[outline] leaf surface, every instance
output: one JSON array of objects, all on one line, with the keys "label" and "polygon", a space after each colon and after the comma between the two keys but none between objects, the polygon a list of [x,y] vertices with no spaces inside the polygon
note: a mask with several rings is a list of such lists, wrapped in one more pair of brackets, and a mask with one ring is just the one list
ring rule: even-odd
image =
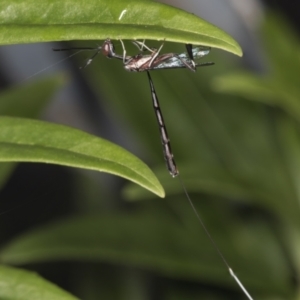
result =
[{"label": "leaf surface", "polygon": [[[173,212],[161,201],[152,206],[147,204],[146,209],[139,210],[134,213],[118,214],[98,214],[70,218],[41,227],[17,238],[0,251],[0,257],[2,261],[17,265],[21,264],[67,260],[71,260],[83,262],[96,262],[103,261],[117,264],[130,265],[154,271],[168,277],[208,282],[238,289],[206,237],[195,217],[191,215],[191,210],[182,199],[173,201]],[[270,288],[278,293],[287,294],[289,289],[288,270],[282,254],[271,231],[266,224],[260,221],[245,224],[238,222],[239,227],[224,204],[214,211],[215,222],[210,223],[210,232],[214,237],[225,256],[239,268],[239,277],[250,290],[266,291]],[[206,219],[211,212],[205,208],[202,212]],[[251,254],[247,251],[250,246],[252,250]],[[264,243],[260,243],[260,238],[264,238]],[[272,257],[268,252],[272,247]],[[222,227],[222,232],[217,229]]]},{"label": "leaf surface", "polygon": [[108,141],[69,127],[40,121],[26,119],[6,117],[0,117],[0,161],[5,162],[34,162],[49,163],[100,171],[117,175],[137,183],[150,190],[161,197],[164,197],[164,192],[162,187],[150,169],[141,161],[130,153],[118,146]]},{"label": "leaf surface", "polygon": [[35,273],[2,265],[0,268],[0,299],[11,300],[78,300],[78,298],[73,296],[67,292],[63,290],[51,283],[47,281]]},{"label": "leaf surface", "polygon": [[[66,80],[63,76],[55,76],[39,80],[15,87],[1,92],[0,97],[0,115],[20,117],[35,118],[40,114],[48,103],[55,91],[59,89]],[[0,168],[0,187],[2,187],[7,181],[15,168],[16,164],[14,163],[1,163]]]},{"label": "leaf surface", "polygon": [[116,39],[141,39],[164,40],[182,43],[200,44],[225,50],[241,56],[242,50],[236,41],[224,31],[192,14],[170,6],[156,2],[141,0],[75,0],[54,0],[40,1],[38,6],[35,0],[3,0],[0,4],[0,44],[30,43],[35,42],[79,40],[102,40],[107,38]]}]

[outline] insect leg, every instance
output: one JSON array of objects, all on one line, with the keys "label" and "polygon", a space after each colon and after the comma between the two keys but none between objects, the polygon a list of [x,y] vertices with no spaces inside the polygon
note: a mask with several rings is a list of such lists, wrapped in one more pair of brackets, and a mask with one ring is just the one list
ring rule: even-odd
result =
[{"label": "insect leg", "polygon": [[163,148],[163,152],[167,167],[172,177],[178,176],[179,172],[177,168],[176,165],[171,148],[170,142],[167,131],[164,121],[161,109],[160,108],[159,102],[149,71],[147,71],[148,78],[150,86],[151,94],[152,98],[153,106],[159,127],[160,134],[161,136],[161,140]]}]

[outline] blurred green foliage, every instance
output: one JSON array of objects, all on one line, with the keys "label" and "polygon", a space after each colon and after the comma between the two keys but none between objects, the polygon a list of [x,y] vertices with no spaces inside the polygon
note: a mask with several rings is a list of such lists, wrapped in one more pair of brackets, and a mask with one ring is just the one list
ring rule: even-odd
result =
[{"label": "blurred green foliage", "polygon": [[[195,75],[187,70],[153,72],[152,76],[161,104],[179,170],[195,204],[209,230],[232,267],[255,299],[296,299],[300,298],[298,282],[300,269],[299,242],[299,191],[300,137],[297,104],[300,94],[298,83],[299,58],[299,41],[285,22],[277,16],[269,14],[261,31],[269,70],[265,74],[241,73],[236,64],[236,75],[232,74],[234,61],[213,52],[209,60],[217,62],[215,67],[199,69]],[[74,294],[83,299],[189,299],[241,299],[245,298],[231,278],[203,232],[185,198],[178,180],[170,178],[165,169],[146,74],[126,73],[119,62],[102,58],[97,60],[85,71],[87,80],[95,92],[105,96],[105,112],[121,125],[120,131],[129,132],[133,143],[138,143],[139,155],[152,166],[166,190],[166,200],[156,199],[147,192],[131,185],[126,186],[123,190],[123,198],[131,201],[124,209],[108,207],[110,202],[120,198],[121,190],[112,189],[98,182],[81,172],[74,176],[74,203],[82,208],[78,215],[35,228],[15,238],[1,249],[0,258],[3,263],[21,266],[28,265],[32,268],[43,265],[47,268],[55,261],[70,261],[72,282],[68,288]],[[183,51],[183,46],[174,49],[166,46],[163,51]]]}]

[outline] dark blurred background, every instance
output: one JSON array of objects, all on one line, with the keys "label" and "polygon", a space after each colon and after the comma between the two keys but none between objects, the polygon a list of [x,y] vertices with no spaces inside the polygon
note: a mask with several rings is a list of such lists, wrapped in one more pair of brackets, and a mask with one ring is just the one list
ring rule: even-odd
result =
[{"label": "dark blurred background", "polygon": [[[150,210],[153,217],[143,230],[143,236],[151,241],[151,224],[163,224],[165,217],[159,211],[175,216],[173,222],[193,230],[185,232],[186,240],[179,234],[177,240],[178,251],[190,256],[192,262],[190,271],[174,266],[175,271],[158,262],[150,264],[138,259],[105,257],[72,259],[61,258],[22,264],[18,266],[37,271],[43,276],[82,299],[182,299],[246,299],[233,282],[197,222],[185,199],[178,181],[168,178],[160,148],[160,140],[155,122],[146,74],[128,74],[119,63],[97,56],[95,63],[84,70],[80,69],[88,55],[83,54],[64,60],[69,54],[64,52],[52,52],[52,48],[70,47],[71,43],[44,43],[0,47],[0,83],[3,93],[46,76],[62,74],[67,78],[64,86],[50,93],[39,115],[41,119],[74,127],[102,137],[122,146],[139,157],[150,166],[159,177],[166,188],[166,199],[158,199],[138,190],[135,201],[125,200],[124,191],[135,190],[124,180],[113,176],[52,165],[36,164],[19,164],[13,168],[10,177],[3,182],[0,197],[0,237],[2,246],[23,234],[46,224],[74,216],[80,217],[92,213],[114,218],[119,214],[134,218]],[[262,29],[270,13],[277,13],[299,37],[299,8],[296,1],[222,0],[161,1],[191,12],[223,29],[236,39],[245,53],[242,59],[215,49],[205,60],[215,62],[215,66],[198,70],[197,75],[189,74],[187,70],[168,71],[152,75],[160,99],[179,168],[196,205],[220,247],[250,292],[258,299],[297,299],[299,288],[297,250],[285,241],[287,224],[279,215],[280,205],[271,210],[272,201],[278,194],[284,207],[287,195],[276,190],[286,179],[272,181],[268,174],[268,164],[263,164],[281,145],[275,132],[277,116],[283,114],[278,107],[258,101],[250,101],[238,95],[219,94],[211,88],[214,78],[235,71],[249,72],[255,76],[269,76],[273,69],[268,50],[264,44],[266,36]],[[256,136],[266,131],[271,137],[262,150]],[[168,43],[163,51],[184,52],[184,46]],[[200,273],[191,271],[194,260],[196,266],[207,263]],[[181,243],[196,249],[189,254],[180,248]],[[233,176],[237,183],[234,189],[227,183],[227,177]],[[199,260],[198,248],[209,254]],[[22,101],[26,103],[33,95],[24,93]],[[131,254],[138,257],[142,252],[143,245]],[[94,46],[95,42],[81,42],[75,45]],[[264,180],[269,189],[260,190]],[[112,230],[117,236],[118,228],[124,220]],[[116,50],[121,51],[120,43],[116,41]],[[131,234],[140,226],[134,223]],[[148,41],[148,45],[158,46],[154,41]],[[222,172],[213,172],[222,165]],[[274,51],[280,54],[281,49],[277,47]],[[260,202],[265,197],[271,201]],[[155,235],[161,235],[159,228]],[[296,236],[298,228],[294,227]]]}]

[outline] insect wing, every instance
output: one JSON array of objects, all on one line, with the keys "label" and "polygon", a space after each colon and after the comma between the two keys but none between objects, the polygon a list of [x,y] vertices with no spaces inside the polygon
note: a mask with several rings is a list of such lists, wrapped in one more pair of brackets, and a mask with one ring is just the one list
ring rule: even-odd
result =
[{"label": "insect wing", "polygon": [[200,59],[201,58],[209,54],[210,50],[210,48],[206,47],[196,47],[192,49],[194,60]]}]

